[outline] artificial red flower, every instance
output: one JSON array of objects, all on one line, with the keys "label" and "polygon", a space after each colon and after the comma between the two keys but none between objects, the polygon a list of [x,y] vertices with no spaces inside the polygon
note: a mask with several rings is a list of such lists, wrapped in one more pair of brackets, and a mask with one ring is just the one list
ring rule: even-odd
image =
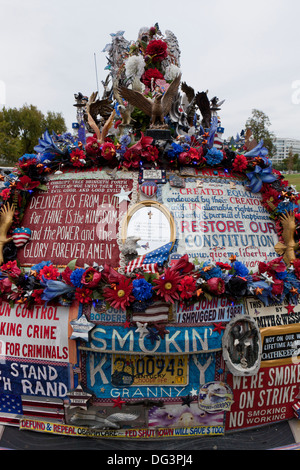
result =
[{"label": "artificial red flower", "polygon": [[166,42],[162,40],[153,40],[148,43],[145,53],[146,57],[148,54],[152,59],[155,62],[159,61],[160,62],[164,60],[167,56],[168,55],[167,48],[168,46]]},{"label": "artificial red flower", "polygon": [[280,273],[286,271],[286,266],[283,260],[283,257],[279,257],[267,263],[261,262],[259,262],[258,266],[258,270],[260,274],[262,274],[266,273],[270,276],[275,277],[276,273]]},{"label": "artificial red flower", "polygon": [[192,147],[188,150],[180,153],[178,158],[179,162],[179,163],[183,164],[198,163],[203,153],[203,149],[201,147],[202,153],[201,155],[198,151],[198,150]]},{"label": "artificial red flower", "polygon": [[70,155],[70,161],[74,167],[83,167],[85,164],[85,155],[84,151],[78,148],[74,150],[73,150]]},{"label": "artificial red flower", "polygon": [[69,285],[73,285],[72,284],[70,277],[73,271],[67,266],[63,272],[62,271],[61,276],[64,282]]},{"label": "artificial red flower", "polygon": [[155,68],[151,69],[153,68],[146,70],[143,74],[141,78],[142,83],[144,83],[144,85],[150,88],[151,88],[152,82],[152,78],[153,80],[153,85],[155,84],[155,80],[158,79],[164,79],[164,78],[163,74],[157,69]]},{"label": "artificial red flower", "polygon": [[20,269],[17,265],[17,261],[15,260],[13,261],[9,261],[5,264],[2,264],[1,269],[3,271],[7,273],[12,277],[17,277],[21,274],[21,270]]},{"label": "artificial red flower", "polygon": [[300,259],[294,259],[293,262],[294,271],[297,278],[300,279]]},{"label": "artificial red flower", "polygon": [[232,266],[227,263],[217,262],[216,261],[216,265],[222,269],[227,270],[231,270],[232,268]]},{"label": "artificial red flower", "polygon": [[152,281],[158,285],[154,287],[154,290],[157,290],[157,294],[161,297],[167,302],[175,303],[174,301],[179,299],[178,289],[178,285],[180,281],[180,275],[175,271],[168,268],[158,279],[154,279],[154,281]]},{"label": "artificial red flower", "polygon": [[11,193],[11,189],[10,188],[7,188],[3,189],[1,193],[0,192],[0,196],[4,199],[2,200],[5,200],[9,199]]},{"label": "artificial red flower", "polygon": [[272,284],[272,294],[277,295],[281,295],[283,292],[284,288],[284,284],[282,280],[280,280],[276,279]]},{"label": "artificial red flower", "polygon": [[49,280],[56,280],[60,274],[58,270],[58,269],[51,265],[49,266],[44,266],[39,272],[39,277],[42,281],[44,279],[42,278]]},{"label": "artificial red flower", "polygon": [[0,280],[0,289],[1,293],[7,293],[11,291],[12,281],[7,277]]},{"label": "artificial red flower", "polygon": [[247,158],[243,155],[237,155],[233,162],[232,166],[234,171],[241,172],[242,172],[247,169],[248,163]]},{"label": "artificial red flower", "polygon": [[157,160],[159,156],[159,152],[156,146],[148,145],[141,151],[141,157],[145,159],[150,162],[153,162]]},{"label": "artificial red flower", "polygon": [[33,298],[36,304],[40,304],[38,305],[44,304],[44,302],[41,297],[43,293],[43,289],[35,289],[32,293],[31,295]]},{"label": "artificial red flower", "polygon": [[174,270],[178,272],[180,274],[186,274],[190,272],[194,269],[194,264],[190,262],[187,254],[185,254],[173,264],[170,268],[171,271]]},{"label": "artificial red flower", "polygon": [[81,279],[81,283],[89,288],[95,288],[99,283],[101,279],[101,273],[94,268],[93,267],[89,267],[84,273]]},{"label": "artificial red flower", "polygon": [[185,276],[185,277],[181,279],[179,285],[178,284],[178,289],[181,293],[181,298],[183,299],[187,299],[192,297],[196,290],[196,280],[191,276]]},{"label": "artificial red flower", "polygon": [[106,142],[102,144],[101,149],[101,156],[106,160],[111,160],[116,154],[116,149],[114,144],[107,142]]},{"label": "artificial red flower", "polygon": [[32,179],[27,176],[26,175],[21,177],[20,177],[18,182],[17,183],[16,188],[22,190],[27,191],[32,190],[41,184],[39,183],[41,182],[30,180]]},{"label": "artificial red flower", "polygon": [[132,294],[132,290],[133,288],[131,280],[124,277],[116,284],[114,284],[110,287],[105,288],[103,292],[104,297],[110,304],[114,308],[119,309],[126,310],[126,306],[130,305],[130,303],[134,301],[134,297]]},{"label": "artificial red flower", "polygon": [[75,295],[75,299],[77,300],[81,303],[90,303],[92,300],[92,290],[91,290],[87,288],[76,288]]},{"label": "artificial red flower", "polygon": [[21,169],[25,170],[32,165],[36,166],[37,160],[35,157],[28,158],[25,158],[21,157],[19,160],[18,165]]},{"label": "artificial red flower", "polygon": [[216,295],[220,295],[224,293],[225,291],[225,283],[223,279],[215,277],[211,277],[213,278],[208,279],[207,282],[210,292]]},{"label": "artificial red flower", "polygon": [[85,150],[87,154],[92,156],[96,156],[100,155],[101,150],[100,145],[96,137],[88,137],[87,140],[86,147],[85,145]]},{"label": "artificial red flower", "polygon": [[140,156],[140,152],[135,150],[135,149],[134,149],[131,148],[127,149],[124,155],[123,163],[124,164],[122,165],[128,169],[132,167],[133,168],[139,168]]}]

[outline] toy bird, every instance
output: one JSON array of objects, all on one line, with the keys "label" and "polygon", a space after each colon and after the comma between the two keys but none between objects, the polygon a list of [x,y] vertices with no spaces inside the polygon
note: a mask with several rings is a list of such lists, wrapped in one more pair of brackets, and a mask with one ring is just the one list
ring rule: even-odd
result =
[{"label": "toy bird", "polygon": [[140,92],[124,87],[119,88],[121,96],[131,104],[136,107],[147,115],[151,117],[151,121],[150,128],[163,128],[167,127],[164,123],[164,118],[170,111],[172,104],[173,100],[177,94],[181,78],[181,75],[178,75],[173,81],[170,85],[167,90],[164,94],[158,93],[153,99],[149,99]]}]

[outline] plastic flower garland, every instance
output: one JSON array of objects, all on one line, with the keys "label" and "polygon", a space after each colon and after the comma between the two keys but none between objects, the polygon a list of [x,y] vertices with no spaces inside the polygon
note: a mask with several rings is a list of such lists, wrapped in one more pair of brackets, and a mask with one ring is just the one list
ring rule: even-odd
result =
[{"label": "plastic flower garland", "polygon": [[[300,259],[296,259],[291,267],[287,268],[281,257],[266,263],[259,263],[257,273],[250,273],[245,265],[236,259],[232,259],[227,263],[222,263],[195,265],[189,262],[186,254],[171,268],[167,266],[162,268],[160,273],[153,275],[145,273],[141,270],[129,276],[122,275],[106,265],[101,267],[78,268],[73,260],[62,272],[48,260],[33,266],[28,273],[18,266],[16,250],[12,250],[5,262],[0,268],[0,283],[1,297],[12,303],[23,303],[29,308],[36,304],[54,303],[60,305],[69,305],[76,301],[85,304],[102,301],[115,308],[132,311],[157,300],[168,302],[192,303],[198,301],[200,297],[225,296],[235,300],[248,296],[256,296],[267,306],[270,302],[281,302],[285,299],[293,303],[297,303],[300,290]],[[38,148],[46,141],[43,151],[36,154],[24,155],[20,158],[15,172],[9,175],[0,194],[2,204],[13,203],[17,206],[14,223],[12,229],[19,225],[27,202],[33,191],[45,188],[48,174],[60,168],[73,168],[77,171],[84,169],[98,167],[112,161],[120,168],[139,169],[142,164],[177,167],[187,165],[199,168],[203,167],[222,168],[238,176],[246,177],[249,189],[256,192],[260,189],[262,196],[262,203],[275,221],[279,236],[282,230],[279,217],[286,211],[294,211],[297,222],[300,218],[299,201],[300,196],[277,171],[273,170],[261,143],[257,147],[257,151],[248,155],[227,150],[208,149],[202,135],[171,140],[162,148],[155,145],[152,138],[141,135],[140,139],[132,143],[128,136],[124,136],[118,141],[107,140],[101,145],[94,146],[90,152],[91,137],[85,146],[68,136],[50,136],[46,133]]]}]

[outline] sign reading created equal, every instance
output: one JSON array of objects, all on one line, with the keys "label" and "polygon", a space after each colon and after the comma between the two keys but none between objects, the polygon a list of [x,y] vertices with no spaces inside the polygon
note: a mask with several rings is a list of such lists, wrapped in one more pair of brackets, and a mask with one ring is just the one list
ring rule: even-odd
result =
[{"label": "sign reading created equal", "polygon": [[226,262],[231,255],[236,255],[238,260],[243,262],[249,268],[255,268],[259,261],[267,262],[277,257],[274,247],[278,241],[275,224],[270,218],[268,213],[261,203],[261,195],[247,191],[243,185],[235,182],[234,189],[228,184],[202,181],[198,180],[194,182],[186,182],[185,187],[173,187],[168,183],[163,186],[161,195],[162,201],[172,213],[176,222],[178,245],[177,252],[181,254],[187,253],[190,258],[197,258],[201,261]]}]

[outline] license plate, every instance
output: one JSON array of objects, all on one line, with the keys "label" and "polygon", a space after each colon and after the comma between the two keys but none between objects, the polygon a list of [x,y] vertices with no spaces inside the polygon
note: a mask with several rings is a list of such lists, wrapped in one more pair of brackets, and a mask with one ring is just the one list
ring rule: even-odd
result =
[{"label": "license plate", "polygon": [[113,355],[112,372],[112,384],[116,386],[127,386],[131,385],[135,386],[160,385],[188,385],[188,355],[182,356],[135,356]]}]

